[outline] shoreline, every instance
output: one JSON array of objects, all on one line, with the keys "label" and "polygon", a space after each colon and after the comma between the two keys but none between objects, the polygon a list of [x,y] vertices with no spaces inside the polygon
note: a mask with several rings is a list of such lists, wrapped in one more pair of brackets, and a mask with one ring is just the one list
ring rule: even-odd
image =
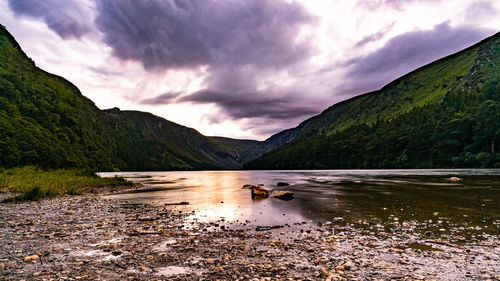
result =
[{"label": "shoreline", "polygon": [[342,230],[335,226],[304,225],[299,231],[284,228],[260,231],[255,231],[255,227],[241,230],[188,219],[189,214],[173,208],[146,204],[129,204],[124,201],[103,198],[102,195],[85,194],[78,196],[65,196],[33,202],[11,203],[0,203],[0,277],[4,280],[226,280],[451,280],[500,280],[500,241],[496,239],[475,243],[456,244],[444,243],[434,243],[430,240],[417,241],[427,246],[423,250],[410,247],[408,239],[397,233],[386,239],[364,234],[354,228]]}]

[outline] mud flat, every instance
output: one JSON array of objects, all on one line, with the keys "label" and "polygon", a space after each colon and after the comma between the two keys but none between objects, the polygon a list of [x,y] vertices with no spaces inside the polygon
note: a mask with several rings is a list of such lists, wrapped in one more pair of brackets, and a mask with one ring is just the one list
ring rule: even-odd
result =
[{"label": "mud flat", "polygon": [[247,222],[227,222],[223,219],[207,223],[198,221],[189,213],[181,211],[177,207],[131,203],[121,200],[106,199],[99,195],[68,196],[36,202],[0,204],[0,279],[5,280],[500,280],[500,242],[497,235],[478,241],[449,242],[408,231],[373,234],[348,225],[322,224],[296,222],[291,225],[257,227]]}]

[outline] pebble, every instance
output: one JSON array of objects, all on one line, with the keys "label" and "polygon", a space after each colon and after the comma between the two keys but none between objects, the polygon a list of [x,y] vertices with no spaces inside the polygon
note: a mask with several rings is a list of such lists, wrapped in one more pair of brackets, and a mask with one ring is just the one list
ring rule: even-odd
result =
[{"label": "pebble", "polygon": [[39,259],[39,256],[35,254],[33,255],[32,255],[24,257],[24,261],[33,261]]},{"label": "pebble", "polygon": [[346,262],[343,266],[345,270],[349,270],[353,267],[353,263],[351,261],[347,261],[349,262]]}]

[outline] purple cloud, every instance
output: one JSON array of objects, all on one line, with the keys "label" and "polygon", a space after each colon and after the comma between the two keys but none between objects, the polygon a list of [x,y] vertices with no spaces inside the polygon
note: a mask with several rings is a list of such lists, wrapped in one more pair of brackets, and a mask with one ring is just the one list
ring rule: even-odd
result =
[{"label": "purple cloud", "polygon": [[359,41],[357,42],[355,46],[358,47],[362,47],[367,44],[371,42],[375,42],[381,40],[387,33],[391,31],[391,30],[395,24],[395,22],[393,22],[393,23],[386,27],[381,29],[378,31],[363,38]]},{"label": "purple cloud", "polygon": [[251,64],[263,67],[285,65],[308,56],[309,46],[303,42],[295,42],[298,29],[301,25],[312,21],[313,17],[299,4],[273,0],[255,1],[216,1],[212,0],[200,1],[181,0],[171,1],[127,1],[97,0],[97,26],[103,33],[105,42],[112,47],[115,56],[124,60],[133,60],[141,62],[146,69],[185,68],[214,64],[237,65]]},{"label": "purple cloud", "polygon": [[381,48],[369,54],[356,57],[345,62],[342,67],[347,67],[348,71],[346,77],[348,82],[336,90],[347,95],[378,89],[392,80],[433,61],[461,50],[474,44],[488,36],[493,34],[494,31],[465,26],[459,27],[453,27],[447,22],[435,26],[432,30],[416,31],[409,32],[395,37],[391,39]]},{"label": "purple cloud", "polygon": [[218,105],[228,115],[236,119],[257,117],[275,119],[285,119],[298,118],[311,115],[319,112],[322,108],[315,104],[307,103],[297,97],[297,93],[291,93],[285,96],[280,93],[276,94],[267,92],[265,93],[257,91],[239,92],[238,93],[221,91],[206,90],[202,90],[183,97],[178,100],[181,102],[188,102],[198,104],[213,103]]},{"label": "purple cloud", "polygon": [[175,100],[178,96],[182,94],[182,92],[169,92],[158,95],[152,98],[143,99],[139,101],[140,104],[151,105],[166,104],[171,102]]},{"label": "purple cloud", "polygon": [[483,19],[485,19],[497,17],[498,13],[498,11],[495,7],[491,1],[480,1],[473,3],[467,7],[466,11],[466,16],[469,21],[475,21]]},{"label": "purple cloud", "polygon": [[316,24],[316,19],[299,3],[273,0],[251,1],[238,0],[232,1],[219,1],[211,0],[203,1],[187,0],[165,1],[123,1],[97,0],[96,26],[103,33],[104,42],[111,47],[115,56],[123,60],[140,61],[146,70],[155,71],[169,69],[195,69],[201,66],[206,66],[207,72],[204,82],[205,89],[188,95],[177,93],[167,93],[151,98],[140,100],[141,104],[156,105],[171,103],[215,104],[220,109],[218,118],[207,116],[208,120],[221,120],[220,115],[224,115],[225,119],[264,118],[275,120],[296,119],[317,113],[325,106],[311,105],[299,99],[300,93],[289,94],[288,89],[268,86],[267,91],[257,90],[267,78],[279,71],[298,64],[311,56],[314,48],[309,40],[299,40],[298,33],[302,26]]},{"label": "purple cloud", "polygon": [[92,16],[88,14],[88,9],[80,2],[69,0],[45,0],[41,1],[37,0],[8,0],[9,6],[16,15],[25,16],[42,19],[47,25],[51,29],[61,37],[65,39],[73,37],[78,38],[91,31],[92,22],[89,20]]}]

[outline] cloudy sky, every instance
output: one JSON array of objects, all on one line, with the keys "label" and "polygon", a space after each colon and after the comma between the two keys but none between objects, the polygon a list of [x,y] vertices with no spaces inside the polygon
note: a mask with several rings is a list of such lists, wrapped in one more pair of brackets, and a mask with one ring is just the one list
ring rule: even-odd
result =
[{"label": "cloudy sky", "polygon": [[0,0],[0,21],[16,38],[27,54],[43,69],[65,77],[76,85],[101,108],[119,107],[123,109],[147,111],[183,125],[195,128],[203,134],[243,138],[264,139],[274,133],[294,126],[337,102],[365,92],[378,89],[392,80],[418,67],[444,56],[458,51],[500,31],[500,0],[306,0],[302,1],[260,0],[21,0]]}]

